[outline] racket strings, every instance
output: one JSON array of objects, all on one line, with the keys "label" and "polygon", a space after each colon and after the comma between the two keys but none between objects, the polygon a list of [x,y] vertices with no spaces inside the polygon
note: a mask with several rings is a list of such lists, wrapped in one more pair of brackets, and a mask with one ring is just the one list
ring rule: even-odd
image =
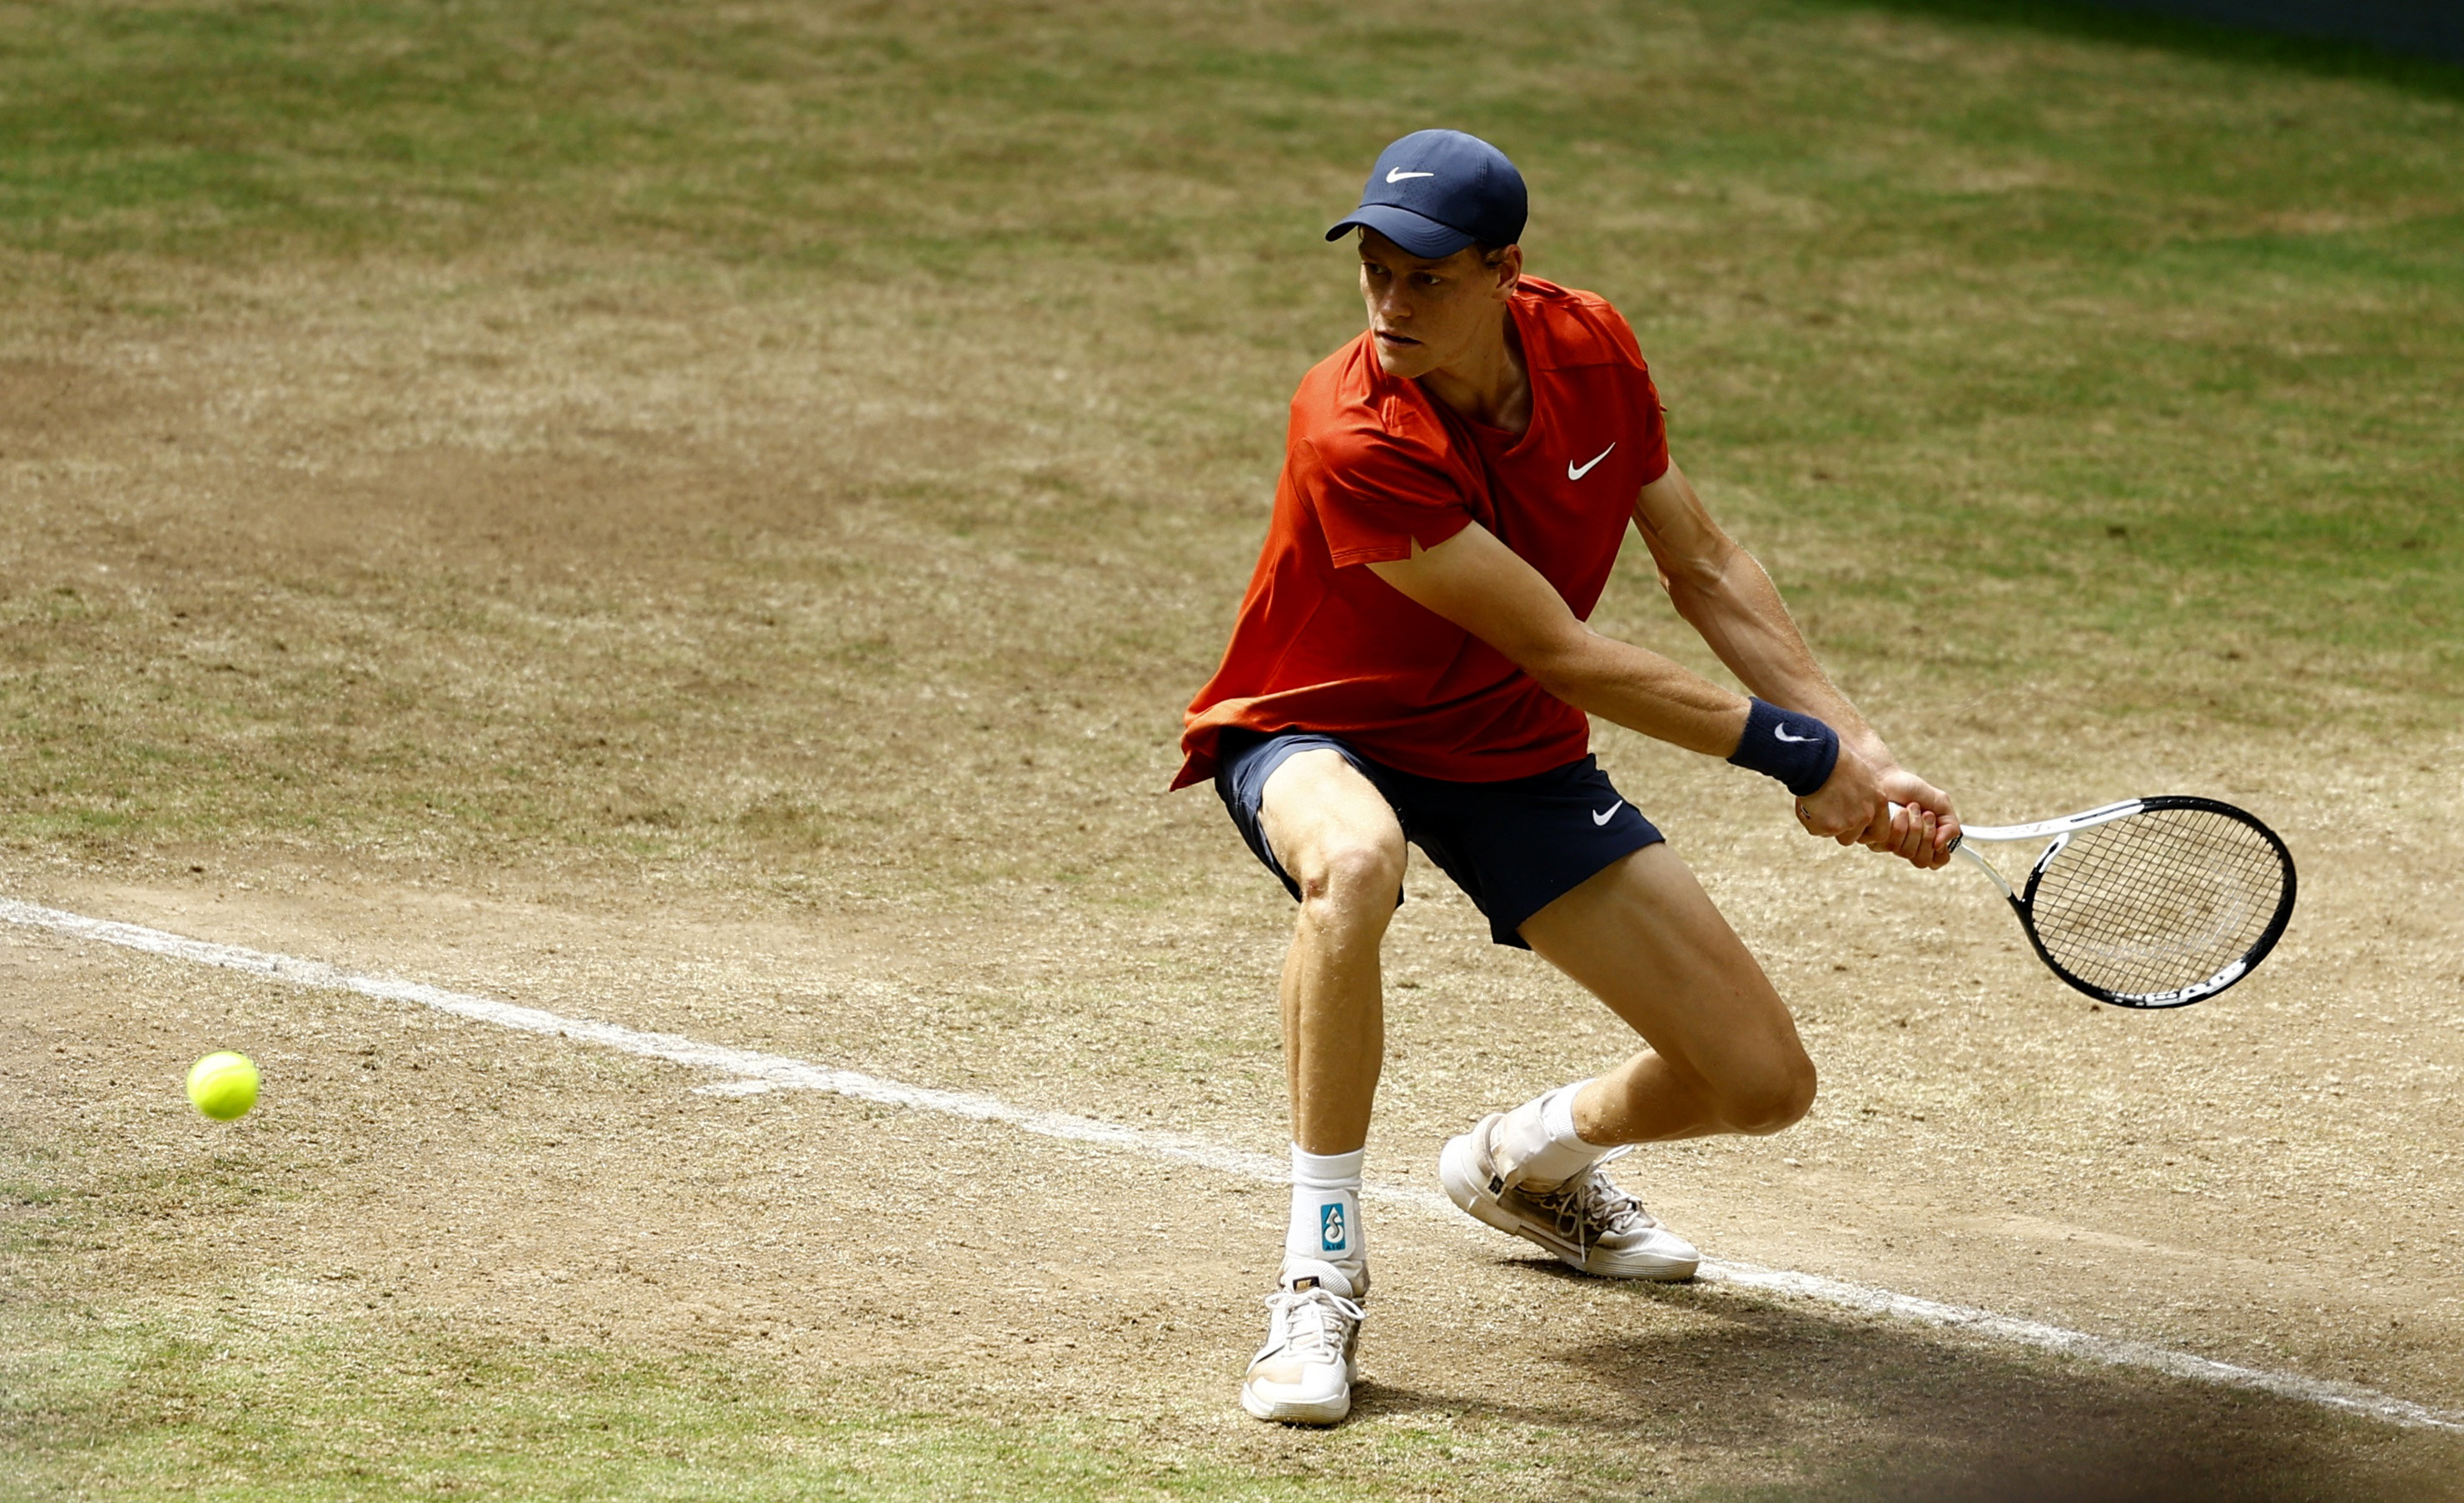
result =
[{"label": "racket strings", "polygon": [[2037,879],[2032,905],[2032,920],[2046,952],[2059,967],[2091,985],[2121,995],[2149,995],[2172,991],[2211,979],[2249,954],[2269,932],[2286,890],[2286,875],[2277,849],[2260,831],[2228,815],[2208,809],[2153,809],[2076,834]]}]

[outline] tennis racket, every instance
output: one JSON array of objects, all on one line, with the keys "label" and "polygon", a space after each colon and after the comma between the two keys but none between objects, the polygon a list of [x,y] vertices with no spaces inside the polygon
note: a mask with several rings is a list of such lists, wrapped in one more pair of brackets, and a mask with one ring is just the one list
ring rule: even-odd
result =
[{"label": "tennis racket", "polygon": [[[2055,819],[2006,827],[1965,827],[1954,848],[1989,877],[2013,908],[2038,956],[2063,982],[2101,1002],[2142,1009],[2179,1007],[2217,994],[2249,973],[2266,957],[2285,930],[2296,902],[2296,869],[2284,842],[2258,818],[2232,805],[2202,797],[2167,795],[2125,800]],[[2019,889],[1975,848],[1978,843],[2040,847]]]}]

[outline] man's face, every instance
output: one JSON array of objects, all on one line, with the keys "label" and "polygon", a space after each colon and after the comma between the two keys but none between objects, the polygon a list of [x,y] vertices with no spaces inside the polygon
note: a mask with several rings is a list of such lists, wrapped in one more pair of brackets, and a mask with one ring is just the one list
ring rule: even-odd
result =
[{"label": "man's face", "polygon": [[1520,250],[1508,247],[1494,263],[1484,264],[1478,248],[1467,248],[1441,260],[1427,260],[1411,255],[1375,231],[1364,229],[1359,234],[1360,284],[1380,364],[1389,375],[1409,381],[1453,364],[1499,331],[1500,311],[1508,298],[1520,270]]}]

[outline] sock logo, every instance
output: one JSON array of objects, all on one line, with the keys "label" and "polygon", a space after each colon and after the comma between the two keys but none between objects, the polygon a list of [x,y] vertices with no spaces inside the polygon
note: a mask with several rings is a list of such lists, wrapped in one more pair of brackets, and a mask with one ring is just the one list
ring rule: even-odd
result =
[{"label": "sock logo", "polygon": [[1343,1204],[1336,1202],[1323,1205],[1320,1209],[1321,1250],[1331,1252],[1342,1252],[1348,1249],[1347,1231]]}]

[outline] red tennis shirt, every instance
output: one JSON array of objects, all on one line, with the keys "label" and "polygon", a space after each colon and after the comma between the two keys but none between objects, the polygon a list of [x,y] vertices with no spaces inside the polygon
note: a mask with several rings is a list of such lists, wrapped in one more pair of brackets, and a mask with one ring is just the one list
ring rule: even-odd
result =
[{"label": "red tennis shirt", "polygon": [[1340,737],[1370,757],[1411,773],[1456,781],[1494,781],[1535,774],[1581,758],[1590,747],[1587,716],[1546,691],[1497,650],[1397,591],[1362,565],[1410,557],[1413,540],[1431,548],[1477,521],[1548,578],[1578,618],[1588,619],[1611,573],[1639,491],[1669,467],[1663,410],[1629,326],[1603,298],[1526,275],[1509,301],[1531,390],[1531,423],[1520,436],[1468,423],[1411,381],[1385,374],[1367,332],[1308,372],[1291,403],[1286,456],[1266,537],[1221,666],[1187,710],[1178,788],[1213,775],[1221,731],[1306,730]]}]

